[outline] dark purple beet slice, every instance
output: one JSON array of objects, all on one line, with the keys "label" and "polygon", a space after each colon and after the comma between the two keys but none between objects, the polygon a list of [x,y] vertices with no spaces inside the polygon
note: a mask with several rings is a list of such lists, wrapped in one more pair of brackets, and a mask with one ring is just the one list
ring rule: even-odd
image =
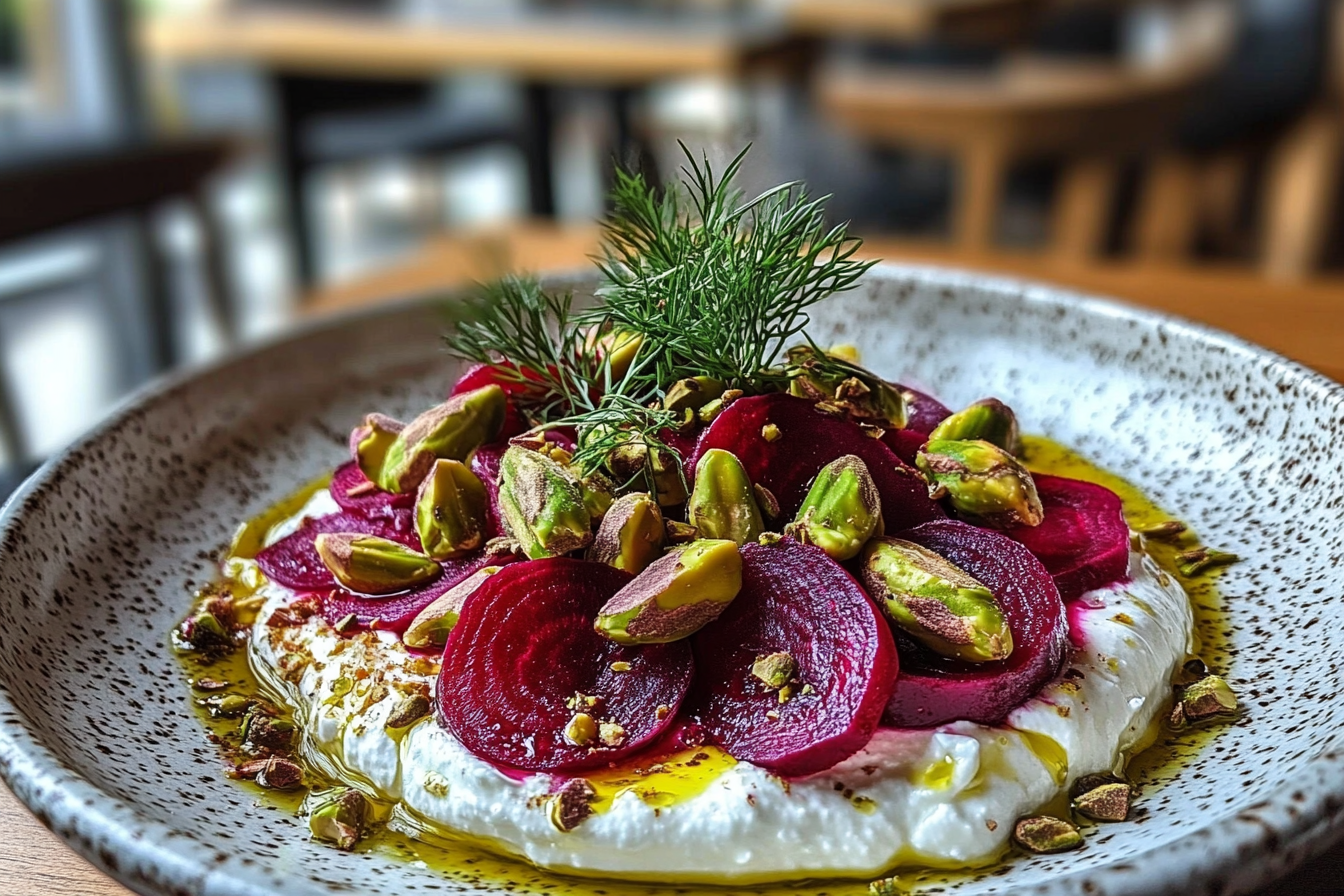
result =
[{"label": "dark purple beet slice", "polygon": [[353,613],[359,625],[367,627],[377,623],[376,628],[403,633],[418,613],[445,592],[484,566],[512,563],[512,555],[489,555],[483,550],[466,557],[441,562],[442,575],[429,584],[413,590],[397,594],[378,596],[357,594],[338,587],[322,595],[322,616],[333,624]]},{"label": "dark purple beet slice", "polygon": [[[786,776],[803,776],[827,769],[865,746],[878,725],[897,679],[898,657],[888,625],[870,599],[848,573],[819,549],[787,539],[771,547],[750,543],[743,547],[743,587],[721,616],[694,636],[697,672],[693,711],[712,738],[733,756]],[[784,703],[750,673],[754,660],[780,651],[790,653],[799,669],[793,695]],[[814,692],[801,693],[805,684]]]},{"label": "dark purple beet slice", "polygon": [[483,483],[487,495],[485,535],[487,539],[498,537],[505,534],[498,507],[500,462],[508,446],[506,440],[482,446],[475,451],[470,460],[470,469]]},{"label": "dark purple beet slice", "polygon": [[347,511],[316,518],[309,518],[293,533],[258,553],[256,559],[263,573],[275,583],[298,591],[313,592],[336,588],[337,582],[317,553],[314,543],[316,536],[323,533],[354,533],[375,535],[396,541],[418,550],[422,549],[408,508],[392,509],[389,519],[372,519]]},{"label": "dark purple beet slice", "polygon": [[917,432],[930,433],[943,420],[952,414],[951,410],[930,395],[906,386],[896,384],[897,388],[907,395],[907,429]]},{"label": "dark purple beet slice", "polygon": [[[592,624],[599,610],[632,576],[607,565],[562,558],[517,563],[492,576],[467,602],[447,642],[438,687],[440,721],[470,752],[494,764],[533,771],[570,772],[605,766],[655,741],[673,722],[693,675],[690,645],[685,641],[639,647],[623,647],[595,633]],[[618,746],[575,746],[564,734],[576,711],[586,711],[599,721],[616,721],[625,731]],[[592,708],[567,705],[578,693],[599,699]],[[614,662],[629,663],[627,672],[612,671]]]},{"label": "dark purple beet slice", "polygon": [[[863,458],[879,490],[887,533],[946,516],[942,508],[928,497],[927,488],[917,472],[895,456],[885,444],[869,436],[856,424],[819,414],[808,400],[781,394],[740,398],[723,411],[703,433],[696,450],[696,459],[712,448],[726,449],[739,457],[752,481],[769,489],[779,501],[784,520],[792,520],[820,468],[846,453]],[[781,434],[774,442],[767,441],[761,431],[766,424],[775,424]],[[688,471],[688,480],[693,480],[693,469]]]},{"label": "dark purple beet slice", "polygon": [[890,448],[895,455],[908,465],[913,465],[919,450],[928,440],[928,434],[910,429],[888,430],[883,434],[882,442]]},{"label": "dark purple beet slice", "polygon": [[1128,525],[1124,517],[1121,499],[1111,490],[1093,483],[1055,476],[1035,475],[1034,480],[1046,514],[1038,527],[1021,526],[1005,531],[1006,535],[1022,543],[1039,559],[1054,578],[1062,598],[1068,602],[1087,592],[1127,578],[1130,545]]},{"label": "dark purple beet slice", "polygon": [[396,509],[409,508],[414,504],[415,493],[394,494],[375,488],[353,460],[337,468],[330,483],[330,492],[334,500],[343,510],[373,519],[399,520],[403,516],[396,513]]},{"label": "dark purple beet slice", "polygon": [[975,577],[993,592],[1013,633],[1014,650],[1007,659],[993,663],[973,664],[940,657],[902,637],[898,639],[901,652],[901,672],[882,721],[893,727],[928,727],[959,720],[995,725],[1056,675],[1065,653],[1068,629],[1063,604],[1049,572],[1027,549],[1001,533],[950,520],[927,523],[897,535],[940,554]]}]

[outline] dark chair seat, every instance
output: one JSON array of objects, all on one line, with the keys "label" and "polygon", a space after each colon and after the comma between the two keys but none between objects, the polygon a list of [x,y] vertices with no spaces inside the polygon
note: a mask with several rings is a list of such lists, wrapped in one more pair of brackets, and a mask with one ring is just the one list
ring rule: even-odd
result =
[{"label": "dark chair seat", "polygon": [[432,105],[350,113],[329,113],[307,123],[300,137],[305,161],[311,164],[337,163],[390,154],[428,154],[447,153],[495,142],[518,142],[523,138],[517,116],[490,113],[475,109],[453,109]]}]

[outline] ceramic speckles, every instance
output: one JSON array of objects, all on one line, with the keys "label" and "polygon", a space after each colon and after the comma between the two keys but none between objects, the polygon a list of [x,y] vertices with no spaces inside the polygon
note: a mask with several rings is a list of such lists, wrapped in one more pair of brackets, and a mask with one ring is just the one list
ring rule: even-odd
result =
[{"label": "ceramic speckles", "polygon": [[[818,307],[811,332],[820,343],[854,342],[874,370],[931,391],[953,407],[993,394],[1016,408],[1025,430],[1049,435],[1141,486],[1151,497],[1193,523],[1209,543],[1248,557],[1221,580],[1231,632],[1228,654],[1207,657],[1228,674],[1249,711],[1215,738],[1204,761],[1142,798],[1146,812],[1135,822],[1094,828],[1082,852],[1010,862],[957,884],[957,894],[1227,894],[1246,891],[1344,833],[1344,640],[1344,389],[1270,353],[1199,327],[1035,286],[927,269],[886,267],[870,274],[864,287]],[[421,868],[309,844],[298,820],[263,806],[223,777],[221,763],[188,707],[182,673],[166,648],[166,636],[238,523],[340,462],[351,423],[373,409],[407,418],[444,395],[458,368],[439,348],[439,321],[429,306],[409,303],[338,321],[142,394],[90,436],[54,460],[7,504],[0,526],[0,774],[37,815],[87,857],[143,893],[321,895],[345,892],[472,892]]]}]

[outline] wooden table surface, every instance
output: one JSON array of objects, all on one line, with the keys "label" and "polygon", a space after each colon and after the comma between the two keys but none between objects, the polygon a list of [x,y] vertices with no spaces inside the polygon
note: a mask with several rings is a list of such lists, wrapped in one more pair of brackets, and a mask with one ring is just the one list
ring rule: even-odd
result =
[{"label": "wooden table surface", "polygon": [[556,15],[482,16],[426,21],[403,20],[391,17],[252,10],[149,18],[139,37],[145,51],[156,63],[170,65],[225,62],[246,62],[295,73],[392,78],[431,77],[453,70],[477,69],[506,72],[517,77],[565,83],[638,84],[671,77],[736,74],[748,54],[770,43],[779,30],[769,27],[736,28],[727,23],[680,26],[632,17],[568,17]]},{"label": "wooden table surface", "polygon": [[[1272,284],[1249,274],[1226,269],[1203,270],[1135,268],[1119,264],[1073,268],[1043,259],[1003,253],[966,258],[941,248],[874,239],[865,246],[869,254],[890,260],[944,263],[1050,281],[1199,319],[1262,343],[1344,382],[1344,280]],[[499,233],[438,240],[418,256],[394,269],[317,293],[307,305],[309,314],[329,313],[376,301],[457,286],[513,268],[540,270],[580,266],[595,246],[594,230],[560,230],[543,226],[526,226]],[[0,830],[4,831],[5,848],[0,851],[0,896],[75,894],[83,896],[128,896],[128,891],[93,868],[44,828],[5,790],[0,787]],[[1344,876],[1344,848],[1338,848],[1263,891],[1257,896],[1338,896]]]}]

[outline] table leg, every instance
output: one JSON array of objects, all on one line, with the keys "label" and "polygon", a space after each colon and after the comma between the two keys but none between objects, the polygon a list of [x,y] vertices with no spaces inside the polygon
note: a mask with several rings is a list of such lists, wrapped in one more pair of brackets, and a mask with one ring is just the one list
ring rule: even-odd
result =
[{"label": "table leg", "polygon": [[955,201],[953,228],[953,241],[964,250],[972,252],[984,251],[993,245],[998,204],[1006,171],[1007,155],[996,140],[980,137],[974,141],[961,152],[958,190]]},{"label": "table leg", "polygon": [[554,117],[552,88],[544,84],[532,83],[524,86],[527,121],[525,125],[524,150],[527,160],[531,214],[540,218],[554,218],[556,209],[553,176]]},{"label": "table leg", "polygon": [[1093,260],[1102,249],[1109,223],[1117,176],[1116,160],[1105,158],[1075,160],[1064,166],[1056,200],[1051,240],[1054,254],[1063,260],[1083,263]]},{"label": "table leg", "polygon": [[306,83],[278,74],[272,74],[272,92],[276,106],[275,139],[281,186],[284,193],[283,209],[292,243],[296,268],[296,274],[300,287],[305,290],[315,284],[317,277],[315,251],[306,206],[303,180],[306,174],[301,145],[301,132],[310,111],[304,101]]}]

